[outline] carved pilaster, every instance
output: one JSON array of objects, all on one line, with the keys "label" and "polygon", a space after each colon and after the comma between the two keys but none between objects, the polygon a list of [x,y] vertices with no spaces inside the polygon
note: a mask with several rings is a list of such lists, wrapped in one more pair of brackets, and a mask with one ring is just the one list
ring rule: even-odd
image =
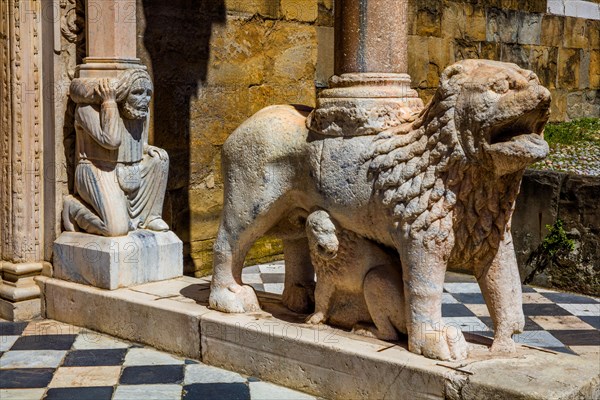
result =
[{"label": "carved pilaster", "polygon": [[2,281],[0,285],[0,317],[15,319],[27,319],[39,315],[39,300],[30,300],[39,296],[39,290],[31,278],[42,271],[44,257],[43,234],[43,160],[42,156],[43,142],[42,120],[41,21],[41,0],[7,0],[1,2],[0,43],[1,61],[0,84],[0,154],[2,186],[0,193],[0,219],[2,223],[1,237]]}]

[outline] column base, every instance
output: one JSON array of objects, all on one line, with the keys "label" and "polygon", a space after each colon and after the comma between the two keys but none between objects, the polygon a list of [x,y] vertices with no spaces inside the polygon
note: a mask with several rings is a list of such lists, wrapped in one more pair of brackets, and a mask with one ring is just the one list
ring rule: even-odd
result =
[{"label": "column base", "polygon": [[424,106],[416,91],[410,88],[410,76],[406,74],[380,73],[355,73],[335,76],[330,79],[330,89],[322,90],[317,101],[317,106],[307,119],[307,127],[311,130],[326,136],[350,136],[373,135],[411,120]]},{"label": "column base", "polygon": [[33,278],[43,273],[44,265],[48,263],[36,262],[13,263],[4,261],[1,264],[2,279],[0,283],[0,318],[12,321],[22,321],[40,317],[41,313],[40,288]]},{"label": "column base", "polygon": [[27,321],[41,317],[41,299],[37,298],[28,300],[14,302],[0,298],[0,318],[3,319],[16,322],[23,321]]},{"label": "column base", "polygon": [[179,277],[183,275],[183,248],[181,240],[171,231],[165,232],[156,232],[145,230],[136,230],[126,236],[116,237],[106,237],[77,232],[63,232],[54,244],[54,277],[65,280],[111,290],[124,287]]}]

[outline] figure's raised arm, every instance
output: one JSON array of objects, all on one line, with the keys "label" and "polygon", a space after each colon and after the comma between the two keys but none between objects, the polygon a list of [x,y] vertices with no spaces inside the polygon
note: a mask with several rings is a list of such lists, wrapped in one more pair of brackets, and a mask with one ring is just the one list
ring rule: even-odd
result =
[{"label": "figure's raised arm", "polygon": [[85,105],[79,106],[76,115],[76,120],[80,123],[87,133],[91,135],[98,144],[105,148],[113,150],[118,148],[121,143],[121,131],[120,126],[121,120],[117,103],[115,91],[111,85],[109,79],[102,79],[95,91],[102,100],[99,113],[98,113],[97,108],[91,105]]}]

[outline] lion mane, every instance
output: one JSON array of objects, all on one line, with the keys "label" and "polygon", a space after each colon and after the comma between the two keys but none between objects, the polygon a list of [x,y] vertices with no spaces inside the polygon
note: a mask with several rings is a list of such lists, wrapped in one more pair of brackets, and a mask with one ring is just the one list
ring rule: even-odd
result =
[{"label": "lion mane", "polygon": [[[460,131],[456,128],[455,117],[457,109],[457,99],[466,77],[443,76],[439,88],[430,102],[423,110],[413,116],[413,120],[379,134],[373,142],[369,169],[375,194],[389,210],[398,228],[414,239],[421,239],[427,248],[438,247],[449,239],[454,241],[449,261],[456,267],[470,269],[471,261],[485,261],[494,255],[506,231],[510,229],[510,222],[524,169],[498,177],[476,160],[469,160],[461,146],[461,135],[470,135],[475,133]],[[453,237],[448,236],[453,231]]]}]

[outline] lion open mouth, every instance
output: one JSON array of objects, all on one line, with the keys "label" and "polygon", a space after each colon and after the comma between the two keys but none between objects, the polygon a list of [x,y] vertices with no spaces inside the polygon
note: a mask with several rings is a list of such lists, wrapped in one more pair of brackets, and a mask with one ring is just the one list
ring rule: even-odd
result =
[{"label": "lion open mouth", "polygon": [[549,102],[541,102],[532,110],[497,125],[490,129],[488,143],[483,144],[486,152],[492,158],[495,169],[500,175],[517,170],[546,157],[549,151],[549,146],[543,138],[544,127],[549,118]]}]

